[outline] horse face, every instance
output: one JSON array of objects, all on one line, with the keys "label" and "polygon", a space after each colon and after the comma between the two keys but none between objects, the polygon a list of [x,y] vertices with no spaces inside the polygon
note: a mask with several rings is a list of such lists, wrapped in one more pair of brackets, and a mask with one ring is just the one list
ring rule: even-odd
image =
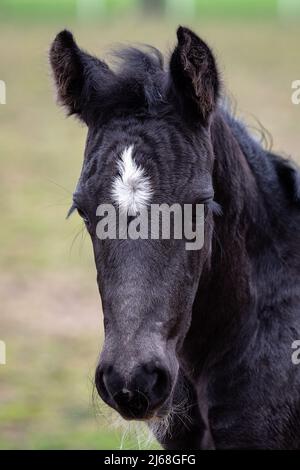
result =
[{"label": "horse face", "polygon": [[[206,205],[205,243],[202,249],[188,250],[186,238],[153,239],[150,226],[145,239],[111,239],[98,236],[97,221],[93,220],[89,229],[92,238],[98,275],[98,282],[103,307],[105,330],[105,342],[96,374],[96,384],[101,397],[109,404],[118,409],[125,418],[147,418],[156,413],[161,414],[167,411],[179,368],[177,356],[190,325],[192,308],[203,266],[209,256],[212,221],[211,209]],[[178,132],[172,137],[173,128],[165,120],[155,124],[151,120],[132,120],[130,126],[135,132],[127,132],[127,139],[135,143],[130,146],[125,142],[125,150],[118,151],[124,141],[121,137],[119,145],[105,149],[102,136],[100,145],[93,143],[92,147],[107,155],[98,176],[100,181],[104,175],[102,188],[97,191],[97,201],[105,201],[107,208],[117,206],[119,213],[125,208],[117,204],[119,191],[131,210],[131,215],[126,220],[128,231],[139,217],[139,204],[147,198],[146,215],[150,213],[153,203],[162,201],[172,208],[175,203],[181,210],[185,203],[197,203],[212,198],[211,176],[204,164],[200,172],[196,169],[181,176],[182,187],[173,175],[180,175],[188,160],[192,169],[197,158],[195,151]],[[131,156],[140,172],[134,180],[136,191],[148,189],[143,199],[140,194],[134,200],[138,216],[134,215],[130,193],[126,199],[123,192],[130,191],[124,178],[130,170],[119,164],[128,148],[132,149]],[[166,143],[157,151],[155,146],[147,148],[143,142],[148,139],[162,140],[163,135],[168,143],[178,139],[178,154]],[[79,207],[85,207],[84,211],[92,215],[93,211],[82,205],[88,198],[83,194],[89,188],[89,183],[82,185],[73,198],[80,199]],[[122,126],[117,119],[111,129],[104,132],[116,136],[116,130]],[[200,190],[195,179],[195,173],[203,182]],[[173,158],[175,163],[171,175],[169,167]],[[115,187],[116,181],[125,186]],[[188,150],[189,158],[184,154]]]},{"label": "horse face", "polygon": [[[101,398],[127,419],[145,419],[166,414],[170,406],[179,368],[180,349],[191,323],[192,308],[201,274],[209,260],[212,228],[212,207],[213,192],[212,181],[213,155],[209,133],[210,116],[213,111],[218,92],[218,81],[214,60],[208,47],[189,30],[178,28],[178,44],[172,55],[168,73],[163,70],[161,57],[158,52],[144,53],[133,49],[122,53],[123,64],[118,72],[113,72],[102,62],[80,51],[69,32],[60,33],[53,44],[50,55],[60,101],[87,124],[89,129],[82,172],[75,192],[73,205],[83,217],[92,240],[104,315],[105,341],[96,374],[96,385]],[[187,249],[185,239],[153,237],[148,227],[142,238],[117,236],[103,236],[103,219],[109,206],[116,211],[109,223],[114,227],[120,228],[121,222],[114,216],[126,214],[126,230],[142,214],[149,213],[153,206],[162,203],[184,210],[184,205],[205,204],[204,244],[201,250]]]}]

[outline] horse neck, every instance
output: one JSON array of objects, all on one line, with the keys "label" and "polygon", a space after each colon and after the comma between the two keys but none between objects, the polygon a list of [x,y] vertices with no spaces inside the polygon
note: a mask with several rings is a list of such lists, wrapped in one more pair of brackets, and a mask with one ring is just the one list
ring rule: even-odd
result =
[{"label": "horse neck", "polygon": [[[245,135],[240,135],[238,139],[231,126],[234,121],[229,122],[225,119],[223,114],[216,114],[211,126],[211,137],[215,159],[214,163],[213,180],[216,201],[221,207],[223,215],[214,217],[214,228],[211,267],[211,275],[221,275],[224,271],[228,274],[223,281],[228,287],[235,287],[236,297],[235,302],[239,303],[248,298],[244,291],[243,286],[249,285],[249,279],[253,254],[251,248],[251,236],[256,237],[262,223],[268,224],[267,208],[265,202],[266,197],[261,194],[261,183],[258,179],[261,169],[254,173],[242,146]],[[260,147],[253,143],[255,151],[264,152]],[[252,141],[247,134],[248,142]],[[246,131],[241,127],[241,133]]]},{"label": "horse neck", "polygon": [[197,367],[193,366],[195,373],[209,363],[216,361],[218,357],[222,357],[231,348],[241,343],[241,348],[245,348],[246,341],[250,341],[256,321],[255,310],[256,296],[255,273],[255,242],[251,240],[252,234],[257,232],[259,223],[266,219],[266,209],[262,203],[256,177],[251,169],[239,142],[221,112],[215,116],[211,126],[211,139],[215,157],[213,179],[215,194],[215,199],[221,206],[223,212],[221,216],[214,215],[214,226],[211,253],[211,257],[201,277],[194,305],[191,327],[185,341],[183,350],[184,362],[194,363],[197,356]]},{"label": "horse neck", "polygon": [[253,296],[252,285],[253,264],[256,259],[251,247],[255,244],[251,237],[256,238],[261,223],[267,224],[267,217],[266,208],[260,192],[260,186],[243,150],[232,129],[221,113],[214,117],[211,128],[211,136],[215,158],[214,166],[213,181],[215,193],[215,200],[221,205],[223,215],[214,217],[214,229],[212,245],[212,255],[210,264],[209,281],[215,292],[215,296],[219,291],[219,297],[223,304],[222,309],[224,323],[234,321],[238,323],[239,318],[244,323]]}]

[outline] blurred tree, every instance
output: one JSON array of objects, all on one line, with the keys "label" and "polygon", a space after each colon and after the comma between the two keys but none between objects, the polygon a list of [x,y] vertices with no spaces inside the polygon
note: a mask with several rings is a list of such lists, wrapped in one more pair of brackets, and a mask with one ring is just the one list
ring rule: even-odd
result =
[{"label": "blurred tree", "polygon": [[149,13],[160,13],[164,11],[165,11],[165,0],[140,0],[141,2],[142,8],[144,12]]}]

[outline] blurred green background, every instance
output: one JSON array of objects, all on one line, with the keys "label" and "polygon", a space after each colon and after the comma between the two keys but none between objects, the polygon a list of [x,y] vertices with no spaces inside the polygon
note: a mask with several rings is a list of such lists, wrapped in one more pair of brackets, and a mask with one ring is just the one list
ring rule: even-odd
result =
[{"label": "blurred green background", "polygon": [[7,343],[7,365],[0,365],[0,449],[90,449],[143,448],[146,444],[135,431],[124,434],[122,426],[113,426],[114,414],[108,411],[93,394],[93,375],[102,341],[102,314],[95,278],[95,269],[89,240],[78,217],[66,221],[65,217],[81,166],[86,130],[82,125],[70,119],[66,120],[62,111],[57,108],[47,60],[47,52],[51,41],[59,30],[66,27],[72,30],[79,44],[92,53],[104,56],[111,44],[134,42],[150,43],[169,55],[175,43],[175,29],[180,22],[190,26],[213,47],[223,76],[224,88],[234,104],[238,103],[236,111],[255,133],[262,122],[273,137],[273,148],[300,161],[299,135],[300,107],[291,103],[291,82],[300,78],[300,2],[296,0],[168,0],[164,1],[114,0],[0,0],[0,80],[5,81],[7,89],[6,105],[0,104],[0,202],[1,214],[0,247],[0,339]]}]

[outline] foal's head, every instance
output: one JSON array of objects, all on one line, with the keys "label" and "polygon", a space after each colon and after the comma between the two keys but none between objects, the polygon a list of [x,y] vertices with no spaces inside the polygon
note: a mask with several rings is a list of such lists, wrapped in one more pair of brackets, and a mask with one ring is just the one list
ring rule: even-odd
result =
[{"label": "foal's head", "polygon": [[[164,69],[162,57],[157,50],[150,48],[145,52],[129,48],[118,53],[119,66],[112,69],[105,63],[81,50],[67,30],[58,34],[51,48],[50,59],[58,92],[58,98],[71,114],[77,115],[89,127],[82,171],[73,198],[73,206],[83,218],[92,240],[104,315],[105,342],[96,374],[96,387],[103,400],[128,419],[145,419],[166,414],[171,402],[179,367],[178,356],[191,322],[192,308],[201,274],[210,254],[212,223],[212,211],[210,203],[213,198],[212,176],[213,158],[209,126],[217,101],[219,89],[218,74],[213,56],[208,46],[190,30],[180,27],[177,32],[178,42],[172,54],[168,68]],[[100,239],[97,235],[97,207],[101,204],[113,204],[119,211],[128,212],[131,218],[143,207],[150,207],[152,203],[205,204],[205,240],[203,248],[197,251],[186,250],[185,240]]]}]

